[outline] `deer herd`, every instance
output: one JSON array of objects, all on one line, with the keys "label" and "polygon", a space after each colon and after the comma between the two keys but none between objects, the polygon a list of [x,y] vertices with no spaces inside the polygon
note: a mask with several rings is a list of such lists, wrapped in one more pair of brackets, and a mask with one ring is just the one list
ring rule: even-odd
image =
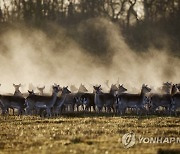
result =
[{"label": "deer herd", "polygon": [[[93,92],[89,93],[85,86],[81,84],[78,90],[74,85],[70,86],[70,91],[67,86],[65,87],[61,87],[55,83],[52,87],[52,94],[48,95],[44,94],[45,87],[37,87],[38,93],[34,93],[34,90],[29,90],[27,95],[22,94],[20,90],[21,84],[17,85],[13,84],[15,90],[14,95],[0,95],[0,104],[1,114],[4,115],[10,114],[10,111],[13,111],[13,115],[17,114],[20,115],[40,115],[44,114],[47,116],[55,116],[59,115],[63,113],[84,111],[89,112],[109,112],[114,113],[120,115],[124,115],[130,113],[134,113],[138,115],[146,114],[156,114],[160,113],[170,115],[177,115],[178,109],[180,109],[180,84],[174,84],[167,82],[162,85],[160,92],[153,93],[150,87],[144,84],[143,84],[141,88],[140,93],[136,94],[128,93],[126,88],[122,85],[118,84],[112,84],[108,93],[103,92],[101,85],[93,86]],[[17,113],[14,112],[17,110]]]}]

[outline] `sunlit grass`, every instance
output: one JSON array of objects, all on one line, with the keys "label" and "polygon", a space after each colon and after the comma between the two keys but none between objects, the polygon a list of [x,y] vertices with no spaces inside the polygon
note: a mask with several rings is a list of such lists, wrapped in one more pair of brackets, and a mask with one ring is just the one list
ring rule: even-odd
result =
[{"label": "sunlit grass", "polygon": [[53,118],[45,118],[29,116],[0,116],[0,153],[6,153],[4,152],[15,153],[23,152],[26,153],[107,153],[157,153],[158,149],[178,149],[180,144],[138,144],[133,147],[129,149],[124,148],[121,142],[121,138],[125,133],[130,132],[147,136],[171,136],[176,137],[180,136],[180,118],[176,117],[158,117],[154,116],[150,117],[142,117],[132,116],[116,117],[111,115],[107,116],[94,116],[96,115],[88,116],[84,116],[80,115],[76,117],[72,115],[62,115],[64,116]]}]

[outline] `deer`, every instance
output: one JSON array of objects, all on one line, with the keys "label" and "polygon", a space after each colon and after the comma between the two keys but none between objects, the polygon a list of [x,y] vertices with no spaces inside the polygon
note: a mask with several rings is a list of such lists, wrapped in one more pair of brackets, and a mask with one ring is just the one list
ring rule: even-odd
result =
[{"label": "deer", "polygon": [[[150,106],[149,108],[151,113],[155,113],[158,108],[159,110],[159,107],[161,107],[165,108],[165,111],[170,114],[171,114],[172,102],[173,104],[172,100],[172,96],[176,93],[177,90],[176,85],[173,84],[172,86],[172,84],[167,82],[168,83],[164,83],[162,84],[167,86],[164,86],[164,91],[166,92],[162,94],[156,93],[151,94],[149,98],[150,98]],[[171,92],[169,89],[171,85]]]},{"label": "deer", "polygon": [[44,92],[45,86],[41,87],[37,87],[37,88],[39,91],[39,95],[44,95]]},{"label": "deer", "polygon": [[134,94],[124,93],[118,96],[117,100],[118,108],[118,113],[122,115],[124,114],[127,108],[136,108],[137,114],[138,116],[139,112],[139,108],[140,110],[144,110],[146,108],[144,107],[146,103],[146,93],[148,93],[152,90],[147,85],[143,84],[141,90],[140,94]]},{"label": "deer", "polygon": [[175,87],[177,87],[179,92],[180,92],[180,83],[175,85],[177,86]]},{"label": "deer", "polygon": [[116,85],[117,84],[112,84],[110,88],[109,93],[114,94],[112,95],[116,96],[119,89],[118,88]]},{"label": "deer", "polygon": [[[116,102],[115,100],[116,104],[115,102],[115,109],[117,113],[118,110],[118,103],[117,99],[118,101],[118,96],[127,91],[127,90],[123,85],[123,84],[120,85],[119,83],[118,88],[116,85],[117,89],[117,90],[115,94],[116,98]],[[111,92],[113,90],[110,90],[110,94]]]},{"label": "deer", "polygon": [[118,88],[117,95],[119,95],[127,91],[127,90],[123,85],[122,83],[121,85],[119,84]]},{"label": "deer", "polygon": [[171,93],[172,83],[170,82],[163,82],[162,87],[159,87],[158,90],[161,94],[170,94]]},{"label": "deer", "polygon": [[79,111],[79,107],[81,107],[83,111],[84,109],[84,105],[82,101],[81,102],[81,97],[83,94],[88,92],[88,91],[85,86],[81,83],[79,87],[78,92],[73,95],[75,95],[74,100],[75,98],[75,103],[77,111]]},{"label": "deer", "polygon": [[98,110],[98,112],[101,112],[103,107],[107,107],[108,111],[109,112],[110,112],[112,107],[113,111],[115,111],[114,106],[115,100],[115,96],[111,93],[102,93],[102,89],[100,84],[99,86],[93,86],[95,92],[94,96],[95,94],[94,99],[95,105],[97,106]]},{"label": "deer", "polygon": [[81,83],[81,84],[78,90],[78,93],[83,93],[88,92],[88,91],[85,86]]},{"label": "deer", "polygon": [[62,90],[61,96],[57,98],[57,99],[54,106],[54,113],[55,115],[59,115],[61,113],[65,106],[64,104],[67,97],[67,95],[71,93],[72,92],[68,90],[68,85],[67,87],[63,87]]},{"label": "deer", "polygon": [[30,114],[33,110],[38,110],[42,109],[46,110],[47,114],[47,116],[52,116],[51,110],[53,107],[56,101],[58,96],[57,97],[59,90],[60,92],[60,86],[58,85],[53,85],[52,88],[53,92],[52,90],[52,95],[50,96],[46,96],[32,95],[28,96],[25,101],[26,101],[26,106],[27,104],[26,110],[26,114]]},{"label": "deer", "polygon": [[94,97],[94,93],[85,93],[81,95],[80,100],[83,105],[85,105],[85,109],[84,107],[85,111],[86,111],[90,110],[91,113],[91,108],[92,106],[94,111],[97,110],[95,108]]},{"label": "deer", "polygon": [[172,88],[172,103],[171,112],[172,110],[175,114],[176,115],[177,115],[177,111],[180,107],[180,97],[179,86],[178,88],[179,85],[178,84],[174,84]]},{"label": "deer", "polygon": [[78,87],[77,89],[75,85],[71,85],[70,87],[70,91],[73,93],[77,92],[78,91]]},{"label": "deer", "polygon": [[67,92],[65,101],[64,102],[64,106],[67,110],[69,106],[70,110],[70,111],[74,111],[75,106],[76,104],[77,110],[78,111],[80,110],[78,109],[80,105],[82,105],[80,101],[80,98],[83,93],[78,92],[76,93],[72,93],[72,92],[68,90],[68,86],[63,88],[65,89],[64,90]]},{"label": "deer", "polygon": [[7,113],[9,114],[8,109],[10,108],[14,110],[15,109],[19,110],[18,111],[18,115],[23,114],[24,112],[24,110],[26,106],[25,102],[25,98],[20,96],[4,95],[0,95],[0,106],[2,110],[2,113],[3,115]]},{"label": "deer", "polygon": [[14,96],[18,96],[23,97],[23,95],[19,89],[20,89],[21,85],[22,84],[15,85],[17,84],[13,84],[13,85],[15,89]]},{"label": "deer", "polygon": [[[14,84],[13,82],[13,85],[15,89],[14,96],[24,97],[23,96],[23,95],[19,89],[20,89],[21,85],[22,84]],[[9,107],[8,109],[12,109],[13,113],[14,116],[15,114],[14,108]],[[8,110],[7,112],[9,112]]]}]

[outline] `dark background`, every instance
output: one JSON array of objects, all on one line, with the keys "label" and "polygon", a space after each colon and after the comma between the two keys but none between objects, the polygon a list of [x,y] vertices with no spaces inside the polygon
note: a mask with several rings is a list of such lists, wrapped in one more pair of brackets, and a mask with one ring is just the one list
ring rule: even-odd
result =
[{"label": "dark background", "polygon": [[[69,1],[65,0],[10,0],[9,4],[6,0],[1,0],[0,19],[0,29],[2,34],[7,28],[12,28],[19,23],[24,24],[29,27],[36,27],[46,32],[49,37],[53,36],[53,32],[47,23],[54,23],[68,30],[68,34],[76,41],[87,51],[98,56],[107,53],[108,47],[107,40],[105,39],[106,33],[103,28],[98,28],[90,24],[91,20],[89,19],[100,18],[105,18],[117,25],[125,40],[129,47],[138,52],[146,51],[150,47],[161,49],[165,48],[175,56],[179,56],[180,54],[180,5],[180,0],[73,0]],[[79,33],[77,28],[82,22],[86,27],[84,31]],[[140,6],[143,9],[140,16],[137,10]]]}]

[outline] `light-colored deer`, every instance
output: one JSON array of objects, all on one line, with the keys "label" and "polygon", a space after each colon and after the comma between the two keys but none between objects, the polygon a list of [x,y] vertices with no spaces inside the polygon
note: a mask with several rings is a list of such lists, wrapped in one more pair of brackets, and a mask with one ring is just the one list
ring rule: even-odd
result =
[{"label": "light-colored deer", "polygon": [[78,90],[78,93],[83,93],[88,92],[88,91],[84,85],[82,84],[81,84]]},{"label": "light-colored deer", "polygon": [[78,87],[77,89],[75,85],[71,85],[70,87],[70,91],[73,93],[77,92],[78,91]]},{"label": "light-colored deer", "polygon": [[19,96],[23,97],[23,95],[20,90],[20,87],[23,85],[19,84],[15,85],[17,84],[13,84],[13,85],[15,89],[14,96]]},{"label": "light-colored deer", "polygon": [[58,92],[60,91],[60,86],[58,85],[53,85],[52,87],[53,91],[51,96],[43,96],[35,95],[31,95],[26,98],[26,103],[27,105],[26,110],[27,114],[30,114],[33,110],[37,110],[42,109],[46,110],[48,116],[49,116],[53,115],[51,114],[51,110],[53,107],[56,101]]},{"label": "light-colored deer", "polygon": [[45,86],[41,87],[37,87],[37,88],[39,91],[39,95],[44,95],[44,92]]}]

